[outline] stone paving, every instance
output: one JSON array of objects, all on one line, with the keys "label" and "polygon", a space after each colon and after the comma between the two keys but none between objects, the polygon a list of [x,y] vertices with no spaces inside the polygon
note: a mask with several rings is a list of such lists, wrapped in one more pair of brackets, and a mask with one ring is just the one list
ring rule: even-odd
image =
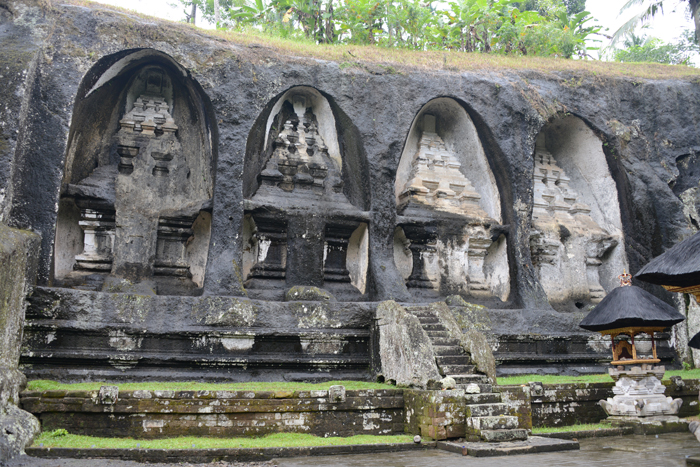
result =
[{"label": "stone paving", "polygon": [[685,460],[687,456],[700,455],[700,443],[689,432],[657,435],[642,435],[586,439],[580,440],[581,450],[555,453],[547,453],[488,458],[475,458],[433,449],[401,453],[296,458],[282,459],[265,463],[245,464],[223,462],[211,464],[144,464],[133,462],[97,460],[49,459],[29,458],[25,456],[10,463],[8,467],[174,467],[245,467],[249,466],[308,467],[340,466],[355,467],[374,467],[378,465],[385,467],[491,467],[507,465],[515,465],[519,467],[544,467],[548,466],[569,467],[612,467],[680,467],[686,465]]}]

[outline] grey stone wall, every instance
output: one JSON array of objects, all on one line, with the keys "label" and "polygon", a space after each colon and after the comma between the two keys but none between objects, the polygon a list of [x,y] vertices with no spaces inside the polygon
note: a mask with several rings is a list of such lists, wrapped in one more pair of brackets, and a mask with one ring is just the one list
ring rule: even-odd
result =
[{"label": "grey stone wall", "polygon": [[[482,301],[502,315],[517,311],[524,321],[553,312],[531,258],[534,153],[536,136],[550,123],[572,116],[585,123],[599,141],[617,193],[627,263],[633,273],[649,260],[697,229],[697,157],[700,141],[695,122],[700,118],[700,89],[692,79],[647,79],[579,73],[521,70],[475,71],[392,69],[367,64],[358,66],[288,55],[259,45],[245,45],[189,29],[187,25],[164,22],[95,5],[3,0],[0,4],[0,32],[5,72],[0,80],[0,95],[7,106],[0,113],[0,217],[10,225],[41,233],[37,282],[51,286],[58,209],[66,167],[71,165],[70,136],[77,123],[88,125],[86,95],[96,85],[102,86],[118,64],[133,60],[165,62],[196,90],[192,104],[212,128],[208,136],[217,159],[214,176],[211,239],[204,280],[204,295],[245,295],[242,273],[244,207],[246,160],[253,160],[265,137],[265,124],[279,98],[296,86],[312,87],[327,100],[335,121],[341,151],[353,155],[346,168],[355,172],[345,193],[352,199],[362,197],[356,221],[368,224],[369,246],[366,298],[372,301],[412,299],[394,261],[394,232],[397,225],[395,179],[410,127],[426,104],[438,97],[450,98],[466,111],[475,129],[501,198],[501,227],[491,235],[506,238],[511,290],[500,299]],[[320,213],[302,205],[300,221],[290,227],[297,241]],[[121,112],[115,99],[104,93],[111,106],[97,109],[102,114]],[[562,319],[550,319],[536,333],[551,334]],[[569,324],[579,319],[570,302],[565,308]],[[94,160],[85,156],[82,171],[89,174]],[[112,83],[123,91],[127,80],[123,75]],[[649,289],[671,301],[671,295],[658,288]],[[319,274],[297,265],[298,274]]]},{"label": "grey stone wall", "polygon": [[18,369],[26,306],[25,297],[30,291],[35,275],[37,258],[36,254],[40,240],[39,235],[10,228],[0,223],[0,299],[0,369],[0,463],[22,452],[25,446],[30,443],[39,429],[39,423],[32,415],[18,408],[20,391],[26,384],[26,378]]}]

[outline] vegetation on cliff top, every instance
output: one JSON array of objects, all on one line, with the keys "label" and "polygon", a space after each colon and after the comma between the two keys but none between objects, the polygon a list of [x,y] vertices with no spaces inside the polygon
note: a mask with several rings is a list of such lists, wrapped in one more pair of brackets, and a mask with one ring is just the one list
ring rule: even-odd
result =
[{"label": "vegetation on cliff top", "polygon": [[353,68],[379,74],[418,70],[457,72],[522,70],[557,74],[568,83],[577,87],[585,82],[583,78],[620,77],[647,79],[689,79],[695,82],[700,76],[700,68],[647,63],[616,63],[593,60],[575,60],[551,57],[517,56],[462,52],[447,50],[431,50],[419,51],[402,48],[390,48],[373,45],[330,44],[317,44],[311,40],[291,40],[252,29],[241,31],[200,29],[188,24],[169,21],[151,17],[117,7],[101,5],[87,0],[67,0],[63,2],[86,6],[103,12],[112,11],[119,15],[148,19],[140,25],[144,30],[158,28],[165,36],[171,30],[174,37],[192,33],[191,39],[198,40],[196,36],[207,37],[250,49],[250,60],[278,60],[285,56],[294,59],[307,58],[335,62],[343,68]]}]

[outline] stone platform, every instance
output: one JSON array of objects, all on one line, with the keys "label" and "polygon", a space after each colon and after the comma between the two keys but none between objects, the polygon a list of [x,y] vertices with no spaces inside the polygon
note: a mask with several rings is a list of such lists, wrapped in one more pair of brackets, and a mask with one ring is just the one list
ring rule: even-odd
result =
[{"label": "stone platform", "polygon": [[40,419],[44,431],[62,428],[74,434],[108,437],[129,437],[139,439],[172,438],[182,436],[227,437],[258,436],[280,432],[313,434],[317,436],[351,436],[360,434],[383,435],[404,434],[404,403],[403,390],[342,390],[336,386],[336,390],[290,391],[117,391],[25,391],[22,395],[22,406]]},{"label": "stone platform", "polygon": [[525,440],[495,443],[448,441],[438,441],[437,448],[451,452],[474,457],[491,457],[524,454],[577,450],[580,448],[578,441],[532,436]]},{"label": "stone platform", "polygon": [[[166,296],[100,292],[38,286],[29,300],[23,348],[20,362],[28,379],[51,379],[65,381],[205,380],[210,381],[293,381],[343,379],[371,380],[371,327],[378,302],[296,301],[280,302],[225,296]],[[593,333],[569,332],[577,316],[558,312],[539,313],[537,320],[528,321],[525,310],[481,310],[479,317],[468,314],[465,307],[451,306],[451,310],[464,329],[476,328],[486,333],[495,352],[500,376],[525,373],[593,373],[603,371],[607,355]],[[664,341],[659,341],[659,354],[663,361],[671,361],[673,354]],[[524,332],[514,336],[508,330],[522,325]]]},{"label": "stone platform", "polygon": [[21,364],[28,379],[51,379],[63,381],[195,380],[220,381],[277,381],[345,379],[364,380],[369,379],[369,330],[375,305],[363,303],[318,302],[270,302],[231,297],[191,297],[153,296],[38,287],[30,299]]}]

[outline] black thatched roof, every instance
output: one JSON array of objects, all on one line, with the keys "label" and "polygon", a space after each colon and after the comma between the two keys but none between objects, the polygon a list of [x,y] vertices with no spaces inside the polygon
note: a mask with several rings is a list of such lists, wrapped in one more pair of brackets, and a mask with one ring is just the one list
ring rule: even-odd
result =
[{"label": "black thatched roof", "polygon": [[600,331],[628,327],[650,326],[669,327],[682,321],[686,318],[674,308],[655,296],[638,287],[632,286],[623,286],[615,289],[604,298],[581,322],[578,326],[591,331]]},{"label": "black thatched roof", "polygon": [[700,284],[700,232],[677,244],[651,261],[638,272],[635,276],[636,278],[653,284],[686,287]]},{"label": "black thatched roof", "polygon": [[693,348],[700,349],[700,332],[699,332],[689,341],[688,345]]}]

